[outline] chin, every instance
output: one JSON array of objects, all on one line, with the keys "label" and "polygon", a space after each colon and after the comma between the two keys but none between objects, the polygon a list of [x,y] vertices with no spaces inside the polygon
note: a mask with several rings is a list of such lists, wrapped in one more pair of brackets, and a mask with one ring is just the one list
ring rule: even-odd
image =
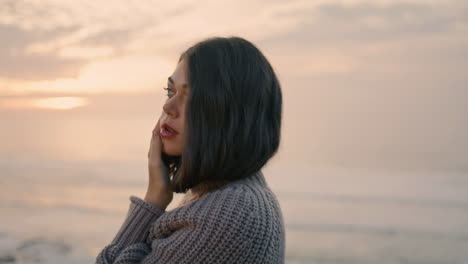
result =
[{"label": "chin", "polygon": [[170,152],[163,151],[166,155],[173,156],[179,156],[182,154],[179,152],[172,152],[168,151]]},{"label": "chin", "polygon": [[173,156],[179,156],[181,155],[181,151],[177,149],[169,147],[167,147],[163,145],[162,152],[166,154],[166,155]]}]

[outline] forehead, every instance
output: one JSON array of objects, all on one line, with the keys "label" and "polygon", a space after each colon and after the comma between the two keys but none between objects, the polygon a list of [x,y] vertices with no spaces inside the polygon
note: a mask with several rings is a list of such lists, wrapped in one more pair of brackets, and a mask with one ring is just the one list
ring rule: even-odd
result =
[{"label": "forehead", "polygon": [[187,73],[186,68],[187,66],[184,59],[178,63],[176,68],[172,75],[168,77],[168,83],[170,83],[174,85],[184,87],[182,88],[187,88],[188,86],[187,77]]}]

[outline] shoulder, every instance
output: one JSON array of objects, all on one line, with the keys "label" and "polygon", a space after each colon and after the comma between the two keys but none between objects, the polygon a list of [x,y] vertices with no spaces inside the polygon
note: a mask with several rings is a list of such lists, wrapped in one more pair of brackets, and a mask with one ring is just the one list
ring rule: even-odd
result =
[{"label": "shoulder", "polygon": [[197,200],[189,202],[183,206],[174,209],[163,214],[154,225],[156,229],[161,229],[161,232],[154,232],[167,234],[175,229],[186,226],[198,228],[212,232],[224,232],[224,229],[242,229],[246,230],[252,228],[258,230],[266,226],[272,229],[281,229],[283,224],[283,220],[280,207],[275,195],[268,186],[261,171],[248,177],[230,183],[206,194]]},{"label": "shoulder", "polygon": [[249,246],[246,251],[258,252],[252,255],[252,259],[258,259],[260,263],[261,261],[269,258],[280,259],[284,258],[285,246],[285,233],[284,220],[278,199],[275,194],[267,184],[261,172],[252,177],[229,185],[213,193],[213,201],[219,209],[215,211],[214,218],[208,217],[215,226],[219,223],[227,224],[219,226],[219,230],[229,231],[229,235],[233,237],[233,240],[239,239],[246,242]]},{"label": "shoulder", "polygon": [[230,183],[214,191],[210,192],[207,196],[218,197],[216,198],[224,197],[227,199],[218,200],[214,199],[219,203],[226,202],[226,200],[230,201],[232,200],[234,206],[239,207],[249,207],[248,209],[258,203],[262,198],[265,192],[269,190],[263,175],[261,172],[259,172],[250,176]]},{"label": "shoulder", "polygon": [[256,215],[262,218],[262,214],[269,213],[273,210],[279,210],[279,206],[274,195],[268,186],[262,172],[260,171],[245,178],[234,181],[207,193],[194,201],[190,201],[183,205],[169,212],[169,213],[182,214],[186,216],[193,216],[197,220],[203,219],[203,221],[212,219],[225,220],[229,220],[231,223],[237,221],[252,217]]},{"label": "shoulder", "polygon": [[265,221],[275,225],[282,225],[283,220],[279,203],[277,197],[269,187],[264,177],[263,173],[261,171],[248,177],[234,182],[210,193],[205,198],[204,202],[201,198],[200,205],[206,208],[211,212],[207,215],[220,214],[219,217],[228,219],[230,221],[248,221],[253,225],[261,224],[260,222]]}]

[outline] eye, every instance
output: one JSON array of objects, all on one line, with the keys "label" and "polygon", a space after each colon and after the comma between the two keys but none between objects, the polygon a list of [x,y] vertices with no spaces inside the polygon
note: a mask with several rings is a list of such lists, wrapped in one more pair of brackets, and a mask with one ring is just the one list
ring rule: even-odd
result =
[{"label": "eye", "polygon": [[170,94],[168,93],[173,92],[171,88],[166,87],[162,88],[167,91],[167,96],[170,97]]}]

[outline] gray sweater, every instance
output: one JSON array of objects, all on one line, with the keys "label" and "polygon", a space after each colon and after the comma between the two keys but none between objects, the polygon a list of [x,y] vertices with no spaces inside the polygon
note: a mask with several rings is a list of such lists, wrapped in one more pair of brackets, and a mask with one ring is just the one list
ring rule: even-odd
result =
[{"label": "gray sweater", "polygon": [[155,205],[133,195],[129,198],[131,202],[125,221],[110,244],[104,247],[95,260],[97,264],[156,263],[260,263],[284,263],[285,253],[285,240],[284,219],[276,196],[267,185],[263,173],[260,171],[247,178],[232,182],[203,196],[199,199],[169,211],[164,211]]}]

